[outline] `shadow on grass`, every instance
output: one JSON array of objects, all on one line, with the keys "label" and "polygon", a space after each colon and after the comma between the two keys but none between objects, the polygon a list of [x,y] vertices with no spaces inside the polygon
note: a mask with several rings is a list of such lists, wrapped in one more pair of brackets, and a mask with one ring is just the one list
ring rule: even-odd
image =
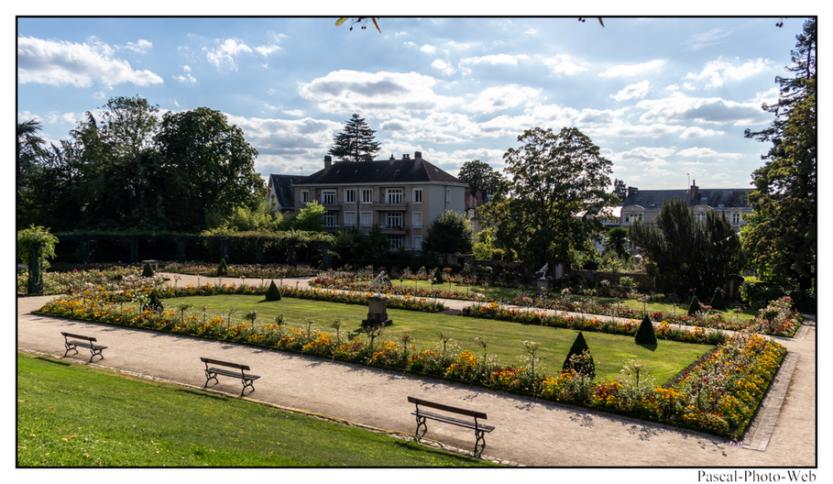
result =
[{"label": "shadow on grass", "polygon": [[49,357],[41,356],[37,356],[36,359],[47,362],[52,363],[63,366],[70,366],[70,363],[63,361],[57,360]]},{"label": "shadow on grass", "polygon": [[654,343],[655,344],[639,343],[635,343],[639,346],[642,347],[651,351],[656,351],[658,344]]},{"label": "shadow on grass", "polygon": [[175,391],[182,393],[186,393],[192,395],[209,398],[217,400],[228,401],[230,397],[223,395],[205,391],[197,389],[185,388],[180,388]]}]

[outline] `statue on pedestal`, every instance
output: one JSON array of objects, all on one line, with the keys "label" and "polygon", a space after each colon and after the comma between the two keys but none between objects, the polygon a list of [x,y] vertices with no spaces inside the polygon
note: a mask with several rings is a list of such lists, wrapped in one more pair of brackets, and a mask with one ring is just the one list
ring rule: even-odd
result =
[{"label": "statue on pedestal", "polygon": [[547,273],[549,268],[546,262],[537,272],[536,270],[536,275],[539,276],[536,282],[538,295],[542,296],[546,294],[549,288],[549,282],[547,278]]},{"label": "statue on pedestal", "polygon": [[376,293],[372,296],[368,298],[368,318],[362,321],[362,328],[366,330],[376,327],[383,327],[392,324],[392,320],[389,319],[386,310],[386,302],[387,298],[381,293],[381,289],[385,285],[386,275],[385,271],[381,271],[373,280],[371,284],[376,289]]}]

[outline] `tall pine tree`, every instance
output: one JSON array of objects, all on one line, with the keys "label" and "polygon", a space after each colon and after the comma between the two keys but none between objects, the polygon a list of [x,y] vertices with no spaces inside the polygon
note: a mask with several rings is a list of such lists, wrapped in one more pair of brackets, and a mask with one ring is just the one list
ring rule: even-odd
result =
[{"label": "tall pine tree", "polygon": [[765,129],[757,132],[747,131],[745,136],[773,144],[763,159],[766,164],[751,174],[755,187],[749,198],[753,212],[742,232],[742,240],[752,266],[765,281],[778,285],[798,297],[803,306],[812,309],[816,290],[817,197],[817,153],[816,58],[817,40],[816,19],[810,19],[804,23],[802,33],[797,36],[796,47],[791,53],[790,77],[776,77],[780,89],[779,100],[774,105],[764,105],[765,110],[776,115],[773,123]]},{"label": "tall pine tree", "polygon": [[357,114],[353,114],[350,120],[347,121],[342,132],[336,135],[334,139],[334,146],[329,150],[329,154],[333,155],[342,161],[350,161],[354,162],[365,161],[372,161],[374,156],[380,149],[380,144],[374,140],[375,131],[369,127],[364,118],[362,118]]}]

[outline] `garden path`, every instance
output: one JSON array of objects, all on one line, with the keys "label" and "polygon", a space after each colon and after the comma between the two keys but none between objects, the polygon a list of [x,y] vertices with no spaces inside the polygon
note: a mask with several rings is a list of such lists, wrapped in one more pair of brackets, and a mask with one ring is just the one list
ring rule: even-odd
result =
[{"label": "garden path", "polygon": [[[248,363],[262,378],[256,382],[255,399],[391,431],[412,432],[414,423],[406,396],[411,395],[486,412],[497,430],[488,435],[485,455],[526,465],[549,466],[807,466],[816,465],[815,418],[815,327],[784,344],[800,357],[767,451],[754,451],[720,438],[580,408],[420,377],[315,358],[193,338],[32,315],[49,297],[18,298],[18,349],[63,355],[62,329],[94,336],[109,347],[98,365],[182,384],[202,385],[204,381],[200,355]],[[430,423],[427,437],[461,448],[470,448],[474,438],[468,431]],[[237,395],[239,383],[225,378],[217,389]]]}]

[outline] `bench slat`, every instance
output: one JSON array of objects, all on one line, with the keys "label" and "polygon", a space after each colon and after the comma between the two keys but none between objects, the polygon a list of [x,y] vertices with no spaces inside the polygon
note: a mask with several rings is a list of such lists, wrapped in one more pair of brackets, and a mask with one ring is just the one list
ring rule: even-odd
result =
[{"label": "bench slat", "polygon": [[452,424],[465,428],[482,430],[488,432],[493,431],[495,427],[489,425],[478,423],[477,425],[472,421],[467,421],[435,413],[421,411],[419,412],[412,412],[412,415],[419,416],[434,420]]},{"label": "bench slat", "polygon": [[93,342],[98,340],[94,337],[65,332],[61,332],[62,335],[66,338],[72,338],[81,339]]},{"label": "bench slat", "polygon": [[456,413],[473,417],[480,419],[487,419],[486,413],[477,411],[469,410],[429,401],[409,396],[407,398],[409,402],[415,404],[437,409],[438,410]]},{"label": "bench slat", "polygon": [[107,348],[107,346],[97,345],[97,344],[85,342],[70,340],[66,342],[71,345],[81,347],[98,350],[102,350]]},{"label": "bench slat", "polygon": [[212,367],[208,369],[209,372],[226,376],[233,377],[241,378],[245,376],[246,380],[247,379],[255,380],[261,377],[257,375],[244,374],[238,371],[237,372],[220,368]]},{"label": "bench slat", "polygon": [[250,367],[247,365],[230,362],[204,357],[200,357],[201,361],[205,363],[218,365],[236,368],[243,370],[250,370]]}]

